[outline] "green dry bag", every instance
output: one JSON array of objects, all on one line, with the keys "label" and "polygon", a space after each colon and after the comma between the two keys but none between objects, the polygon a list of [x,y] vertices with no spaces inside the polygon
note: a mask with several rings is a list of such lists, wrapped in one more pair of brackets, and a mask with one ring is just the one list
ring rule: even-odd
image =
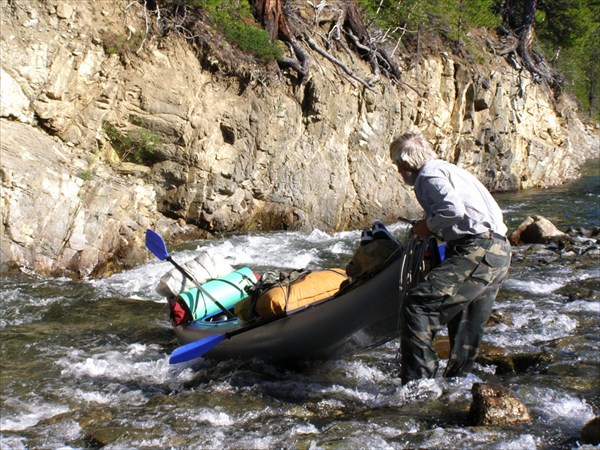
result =
[{"label": "green dry bag", "polygon": [[[245,289],[254,285],[258,281],[255,274],[249,267],[243,267],[222,277],[211,280],[201,285],[205,291],[227,309],[232,308],[235,304],[249,295]],[[210,317],[223,311],[213,302],[209,296],[197,288],[193,288],[182,293],[177,297],[186,304],[192,314],[193,320],[197,320]]]}]

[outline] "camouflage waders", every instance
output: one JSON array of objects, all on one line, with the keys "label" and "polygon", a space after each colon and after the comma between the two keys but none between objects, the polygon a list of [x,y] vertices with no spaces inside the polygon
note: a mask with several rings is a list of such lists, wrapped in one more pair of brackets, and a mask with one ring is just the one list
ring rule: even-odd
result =
[{"label": "camouflage waders", "polygon": [[463,375],[471,369],[483,336],[483,327],[489,316],[501,282],[507,274],[510,265],[511,251],[510,246],[505,238],[490,238],[478,235],[447,243],[445,260],[428,274],[423,281],[409,291],[404,303],[401,343],[401,376],[403,385],[414,379],[435,377],[438,366],[438,357],[432,345],[433,338],[443,325],[447,325],[451,347],[450,358],[443,376],[450,377]]}]

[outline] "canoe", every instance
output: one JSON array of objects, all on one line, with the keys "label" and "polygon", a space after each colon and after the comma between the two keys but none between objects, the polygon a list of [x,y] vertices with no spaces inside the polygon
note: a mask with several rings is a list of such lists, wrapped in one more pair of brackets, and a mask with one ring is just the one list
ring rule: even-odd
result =
[{"label": "canoe", "polygon": [[335,296],[320,301],[281,317],[252,325],[244,325],[238,319],[218,320],[214,317],[174,327],[175,336],[183,344],[189,344],[214,335],[235,334],[219,342],[202,356],[206,358],[219,360],[230,359],[258,359],[276,361],[294,361],[304,359],[324,359],[351,353],[364,349],[380,345],[398,336],[399,332],[400,296],[400,273],[404,258],[400,254],[389,265],[372,277]]}]

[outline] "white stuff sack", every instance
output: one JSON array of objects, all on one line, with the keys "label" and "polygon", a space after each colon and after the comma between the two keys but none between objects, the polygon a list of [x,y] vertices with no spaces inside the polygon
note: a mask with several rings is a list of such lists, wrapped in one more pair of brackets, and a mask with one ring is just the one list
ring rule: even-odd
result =
[{"label": "white stuff sack", "polygon": [[[212,255],[207,252],[202,252],[193,259],[186,262],[181,266],[197,281],[201,284],[211,279],[215,279],[233,272],[235,269],[227,263],[223,257],[219,255]],[[177,268],[174,268],[162,276],[155,290],[159,294],[164,297],[172,297],[197,286],[193,282],[183,275]]]}]

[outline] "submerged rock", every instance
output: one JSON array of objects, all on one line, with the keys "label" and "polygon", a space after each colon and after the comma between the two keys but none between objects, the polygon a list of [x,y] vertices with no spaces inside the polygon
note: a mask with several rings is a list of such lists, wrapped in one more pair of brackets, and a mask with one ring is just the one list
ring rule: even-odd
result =
[{"label": "submerged rock", "polygon": [[[504,349],[489,343],[483,342],[479,349],[476,361],[483,365],[492,365],[496,366],[496,374],[523,373],[535,368],[539,369],[546,366],[554,361],[554,357],[549,352],[545,351],[518,353],[509,353]],[[437,336],[433,342],[433,346],[437,354],[440,359],[448,359],[450,352],[450,344],[448,336]]]},{"label": "submerged rock", "polygon": [[472,422],[474,426],[485,425],[521,425],[531,423],[531,417],[527,407],[519,400],[507,389],[501,386],[481,383],[475,383],[472,389],[473,399],[469,414]]},{"label": "submerged rock", "polygon": [[97,448],[105,446],[113,443],[123,436],[127,434],[128,430],[124,427],[106,427],[104,428],[99,428],[92,431],[87,435],[86,435],[84,439],[88,445],[92,448]]},{"label": "submerged rock", "polygon": [[596,301],[600,300],[600,279],[595,278],[583,279],[585,280],[578,279],[571,282],[556,291],[558,294],[566,296],[569,301],[583,300],[590,301]]},{"label": "submerged rock", "polygon": [[[450,352],[450,344],[448,336],[437,336],[433,342],[433,346],[440,359],[448,359]],[[501,348],[489,343],[483,342],[479,350],[479,357],[491,357],[505,355],[506,351]]]},{"label": "submerged rock", "polygon": [[553,362],[554,358],[550,353],[542,351],[530,352],[514,354],[504,354],[498,353],[494,354],[481,352],[477,359],[479,363],[487,365],[496,365],[496,374],[524,373],[534,368],[539,368]]},{"label": "submerged rock", "polygon": [[584,443],[589,444],[596,445],[600,444],[600,416],[596,416],[585,424],[581,431],[581,438]]},{"label": "submerged rock", "polygon": [[566,232],[570,236],[579,238],[584,239],[600,239],[600,226],[594,226],[588,229],[579,227],[569,227]]}]

